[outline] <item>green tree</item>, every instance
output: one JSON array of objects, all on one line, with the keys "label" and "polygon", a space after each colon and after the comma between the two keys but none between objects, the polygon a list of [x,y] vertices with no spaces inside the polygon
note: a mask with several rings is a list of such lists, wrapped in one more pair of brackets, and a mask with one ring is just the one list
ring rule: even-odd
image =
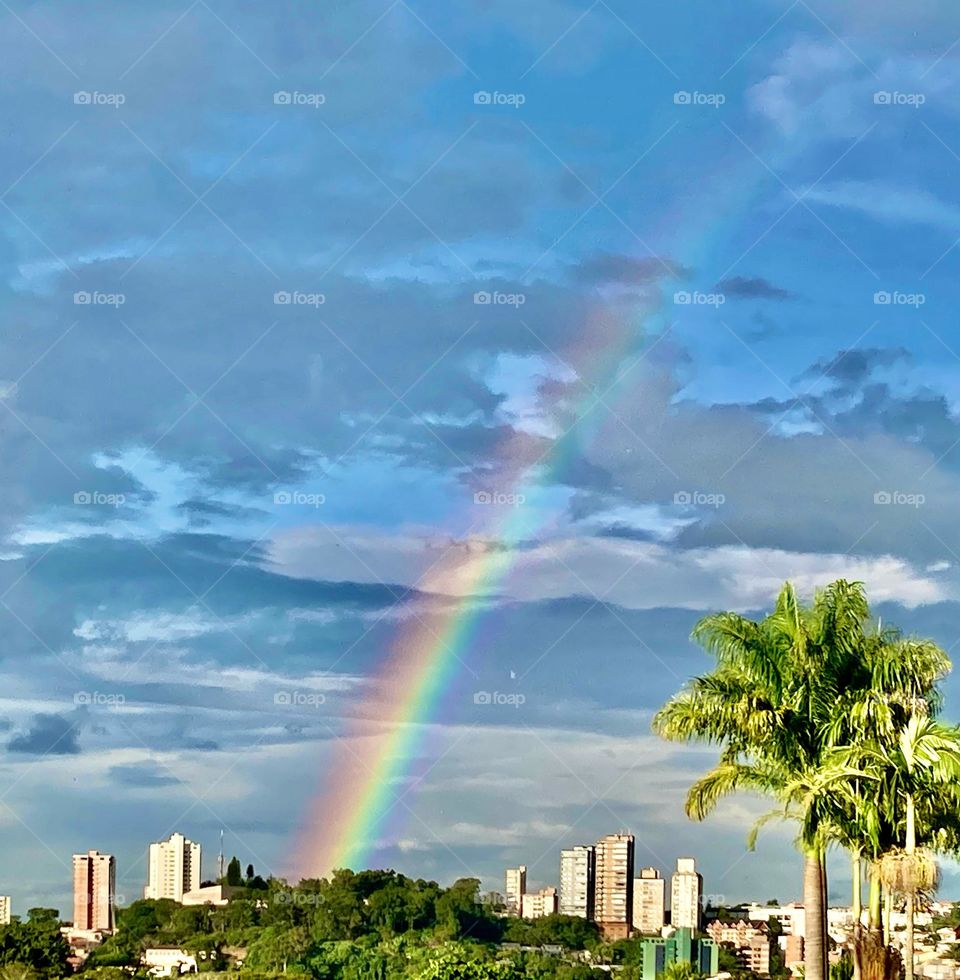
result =
[{"label": "green tree", "polygon": [[826,885],[825,854],[828,841],[827,804],[824,798],[805,795],[831,745],[828,735],[841,693],[869,686],[869,674],[863,670],[864,626],[869,612],[863,585],[839,580],[817,593],[811,606],[801,604],[789,582],[781,591],[772,612],[758,623],[730,611],[707,616],[694,628],[693,637],[717,658],[715,671],[696,678],[666,704],[654,721],[655,730],[670,739],[707,741],[721,747],[720,763],[690,789],[686,812],[695,819],[703,819],[722,797],[744,788],[777,798],[791,815],[803,803],[799,844],[804,854],[804,903],[807,909],[805,972],[806,980],[826,980]]},{"label": "green tree", "polygon": [[241,865],[239,859],[234,855],[228,864],[226,878],[226,884],[230,886],[238,887],[243,885],[243,878],[241,870]]},{"label": "green tree", "polygon": [[686,961],[679,961],[668,964],[660,975],[660,980],[701,980],[705,975],[695,969],[693,965]]},{"label": "green tree", "polygon": [[494,960],[480,948],[474,948],[461,944],[452,944],[431,956],[425,968],[417,974],[416,980],[521,980],[523,975],[515,962],[507,960]]}]

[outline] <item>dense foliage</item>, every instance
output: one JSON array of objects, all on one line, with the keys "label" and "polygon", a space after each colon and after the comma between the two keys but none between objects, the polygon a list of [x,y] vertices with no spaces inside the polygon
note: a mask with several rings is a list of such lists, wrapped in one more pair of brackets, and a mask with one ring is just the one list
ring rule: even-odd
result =
[{"label": "dense foliage", "polygon": [[[117,931],[92,952],[82,970],[83,980],[119,980],[142,975],[141,954],[149,947],[176,947],[196,955],[200,971],[212,974],[226,972],[254,980],[292,973],[324,980],[458,980],[511,980],[529,976],[538,980],[599,980],[601,973],[585,962],[585,950],[601,953],[596,926],[586,920],[557,915],[531,921],[503,917],[495,904],[481,900],[477,879],[461,879],[446,889],[431,881],[411,879],[391,871],[340,871],[328,879],[303,880],[296,888],[274,878],[255,887],[240,887],[227,906],[182,906],[170,900],[141,900],[117,911]],[[55,912],[49,918],[12,925],[0,946],[1,963],[23,963],[37,969],[37,980],[66,975],[66,949],[59,934]]]}]

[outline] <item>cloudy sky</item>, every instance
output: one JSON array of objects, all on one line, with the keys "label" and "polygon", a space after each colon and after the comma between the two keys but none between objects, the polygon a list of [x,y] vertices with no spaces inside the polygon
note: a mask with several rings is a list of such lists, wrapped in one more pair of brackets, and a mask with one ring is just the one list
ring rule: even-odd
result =
[{"label": "cloudy sky", "polygon": [[[756,855],[744,851],[745,826],[764,804],[736,799],[703,826],[683,818],[684,789],[712,755],[660,743],[650,733],[651,712],[708,660],[686,638],[699,615],[720,608],[760,611],[788,576],[806,591],[839,575],[865,580],[879,615],[952,647],[960,638],[958,261],[960,257],[960,16],[948,0],[746,0],[734,9],[697,0],[639,5],[616,0],[363,0],[293,3],[13,0],[0,4],[0,88],[5,111],[0,154],[0,560],[0,887],[19,913],[42,901],[68,910],[70,853],[95,847],[116,854],[123,898],[140,894],[147,843],[177,829],[205,845],[205,874],[214,874],[217,837],[260,872],[285,872],[336,747],[364,706],[396,635],[414,620],[436,630],[467,608],[483,607],[439,700],[420,707],[420,749],[387,794],[391,809],[369,861],[445,882],[470,873],[496,888],[506,864],[527,863],[531,885],[557,883],[558,849],[627,827],[638,835],[638,860],[669,870],[679,853],[698,855],[710,895],[792,899],[800,889],[789,829],[771,830]],[[960,716],[960,686],[948,682],[947,713]],[[502,570],[475,596],[477,567]],[[479,691],[522,696],[476,704]]]}]

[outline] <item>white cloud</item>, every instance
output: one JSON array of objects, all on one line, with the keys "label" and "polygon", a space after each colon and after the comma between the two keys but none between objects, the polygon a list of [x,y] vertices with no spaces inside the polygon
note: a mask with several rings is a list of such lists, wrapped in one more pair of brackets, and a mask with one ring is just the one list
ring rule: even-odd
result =
[{"label": "white cloud", "polygon": [[[458,541],[421,535],[386,535],[364,528],[306,528],[284,530],[273,539],[270,550],[278,571],[293,576],[341,581],[380,582],[451,596],[469,596],[482,587],[507,598],[530,601],[578,596],[600,599],[634,609],[670,607],[700,610],[719,608],[754,609],[767,604],[788,578],[805,594],[838,577],[865,581],[871,597],[877,601],[895,601],[910,607],[956,597],[956,585],[930,576],[895,556],[864,557],[730,546],[682,550],[651,542],[612,538],[569,537],[552,539],[507,553],[491,541],[480,539]],[[490,583],[489,571],[503,570]]]}]

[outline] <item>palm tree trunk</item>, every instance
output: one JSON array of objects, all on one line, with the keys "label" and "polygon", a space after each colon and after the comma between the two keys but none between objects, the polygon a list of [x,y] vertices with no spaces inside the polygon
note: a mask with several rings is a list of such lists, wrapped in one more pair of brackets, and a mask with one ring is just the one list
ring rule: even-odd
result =
[{"label": "palm tree trunk", "polygon": [[[915,895],[913,889],[908,889],[906,896],[906,938],[904,956],[905,980],[914,980],[914,919]],[[913,795],[908,793],[906,812],[906,852],[910,857],[916,852],[915,806]]]},{"label": "palm tree trunk", "polygon": [[857,951],[861,938],[862,927],[861,923],[862,907],[862,867],[861,852],[858,850],[853,852],[851,862],[853,886],[852,903],[852,940],[854,949],[853,962],[853,980],[861,980],[861,959]]},{"label": "palm tree trunk", "polygon": [[819,857],[821,869],[821,883],[823,951],[823,961],[824,977],[829,978],[830,971],[829,966],[829,947],[828,914],[829,907],[827,881],[826,848],[821,848]]},{"label": "palm tree trunk", "polygon": [[876,861],[871,861],[869,868],[869,911],[868,922],[871,930],[880,931],[881,927],[881,898],[880,875],[879,867]]},{"label": "palm tree trunk", "polygon": [[824,923],[825,913],[823,895],[823,869],[820,850],[812,847],[804,853],[804,895],[805,915],[804,980],[827,980],[825,972],[825,932]]},{"label": "palm tree trunk", "polygon": [[891,939],[891,924],[893,900],[893,894],[887,886],[883,886],[884,915],[883,932],[884,945],[889,946]]},{"label": "palm tree trunk", "polygon": [[853,925],[859,925],[862,912],[862,875],[861,852],[854,852],[851,860],[852,876],[853,882],[852,903]]}]

